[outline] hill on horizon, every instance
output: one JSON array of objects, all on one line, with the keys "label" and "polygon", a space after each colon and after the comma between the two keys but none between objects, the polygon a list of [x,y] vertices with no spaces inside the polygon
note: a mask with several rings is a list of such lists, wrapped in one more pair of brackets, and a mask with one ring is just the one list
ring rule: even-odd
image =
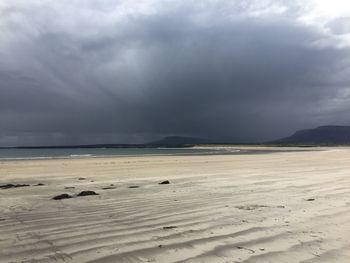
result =
[{"label": "hill on horizon", "polygon": [[296,131],[293,135],[283,138],[269,142],[269,144],[350,144],[350,126],[330,125],[325,126],[320,126],[316,128]]}]

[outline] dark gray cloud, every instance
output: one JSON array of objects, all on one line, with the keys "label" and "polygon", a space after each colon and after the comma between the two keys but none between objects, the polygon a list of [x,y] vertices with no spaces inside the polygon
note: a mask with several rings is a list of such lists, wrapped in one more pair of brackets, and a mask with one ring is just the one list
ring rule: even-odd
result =
[{"label": "dark gray cloud", "polygon": [[171,134],[197,136],[230,141],[244,140],[249,141],[267,140],[283,136],[297,129],[326,124],[350,124],[349,113],[350,85],[350,49],[345,40],[339,38],[338,28],[334,34],[326,30],[331,26],[343,29],[341,19],[332,20],[323,29],[297,19],[307,12],[295,1],[237,1],[233,4],[226,1],[140,1],[132,4],[125,1],[32,1],[6,1],[0,7],[0,119],[0,144],[50,144],[120,142],[140,142]]}]

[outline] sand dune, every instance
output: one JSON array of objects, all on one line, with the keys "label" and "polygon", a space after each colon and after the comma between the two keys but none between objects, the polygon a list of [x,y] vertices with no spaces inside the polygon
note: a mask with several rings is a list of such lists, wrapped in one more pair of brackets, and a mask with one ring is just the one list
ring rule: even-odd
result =
[{"label": "sand dune", "polygon": [[[250,155],[129,157],[68,160],[6,161],[0,163],[0,184],[15,183],[24,183],[32,186],[0,190],[0,263],[16,262],[35,263],[57,262],[92,263],[137,262],[336,262],[350,262],[350,149],[344,148],[334,149],[330,148],[319,151],[309,151]],[[100,194],[96,196],[74,197],[82,190],[92,190]],[[74,198],[57,201],[50,199],[61,193],[73,194]],[[159,185],[162,180],[169,180],[171,184]],[[34,186],[42,182],[45,186]]]}]

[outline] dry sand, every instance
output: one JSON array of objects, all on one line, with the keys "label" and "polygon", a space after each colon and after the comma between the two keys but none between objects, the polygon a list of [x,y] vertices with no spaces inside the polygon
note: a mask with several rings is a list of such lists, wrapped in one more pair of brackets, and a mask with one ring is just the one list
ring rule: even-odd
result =
[{"label": "dry sand", "polygon": [[[350,262],[350,148],[335,149],[329,148],[322,151],[220,156],[165,156],[102,158],[73,160],[19,161],[0,162],[0,184],[13,183],[44,184],[46,185],[0,190],[0,262],[72,262],[76,263],[143,262],[294,262]],[[84,189],[98,192],[98,196],[78,197],[59,201],[51,200],[53,196],[64,193],[75,195]],[[172,184],[158,185],[162,180],[169,180]],[[113,188],[103,190],[104,186]]]}]

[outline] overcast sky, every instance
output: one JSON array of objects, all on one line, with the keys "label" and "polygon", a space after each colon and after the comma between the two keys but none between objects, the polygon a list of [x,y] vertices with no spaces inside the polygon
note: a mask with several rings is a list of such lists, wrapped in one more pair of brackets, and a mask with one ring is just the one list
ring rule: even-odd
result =
[{"label": "overcast sky", "polygon": [[140,1],[116,0],[0,0],[0,145],[37,145],[107,143],[136,143],[159,138],[168,135],[183,135],[230,141],[264,141],[288,135],[296,130],[330,124],[350,125],[350,2],[342,0],[229,1],[225,0],[146,0]]}]

